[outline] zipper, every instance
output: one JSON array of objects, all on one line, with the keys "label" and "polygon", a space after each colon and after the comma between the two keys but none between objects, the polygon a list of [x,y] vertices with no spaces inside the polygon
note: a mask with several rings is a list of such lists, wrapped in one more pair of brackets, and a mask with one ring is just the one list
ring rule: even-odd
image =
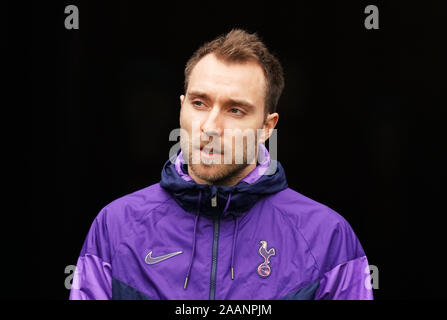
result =
[{"label": "zipper", "polygon": [[217,192],[211,199],[211,205],[212,207],[216,207],[217,205]]},{"label": "zipper", "polygon": [[[219,237],[220,217],[214,218],[213,238],[212,257],[211,277],[210,282],[210,288],[209,299],[211,300],[215,300],[216,283],[217,269],[218,242]],[[216,194],[211,200],[211,204],[213,207],[217,206],[217,192]]]},{"label": "zipper", "polygon": [[211,300],[215,300],[216,282],[217,270],[217,266],[218,242],[219,234],[220,218],[215,218],[214,221],[214,231],[213,240],[212,261],[211,275],[210,286],[210,290],[209,299]]}]

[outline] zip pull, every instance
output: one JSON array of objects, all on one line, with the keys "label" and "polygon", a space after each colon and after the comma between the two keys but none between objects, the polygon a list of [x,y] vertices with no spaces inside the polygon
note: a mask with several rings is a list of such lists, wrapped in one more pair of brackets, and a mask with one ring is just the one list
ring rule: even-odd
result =
[{"label": "zip pull", "polygon": [[211,199],[211,206],[213,207],[217,207],[217,192]]}]

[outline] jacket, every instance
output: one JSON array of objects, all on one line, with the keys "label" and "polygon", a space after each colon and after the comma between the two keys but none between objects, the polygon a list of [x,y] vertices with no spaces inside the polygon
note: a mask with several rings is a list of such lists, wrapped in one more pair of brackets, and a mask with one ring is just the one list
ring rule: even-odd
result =
[{"label": "jacket", "polygon": [[[160,182],[115,200],[103,208],[92,223],[78,259],[70,293],[70,299],[158,299],[193,300],[215,299],[219,300],[328,299],[373,299],[372,289],[367,284],[369,269],[367,258],[359,241],[349,224],[343,217],[328,207],[306,197],[288,187],[284,170],[280,163],[271,160],[266,147],[260,144],[265,160],[234,186],[203,185],[195,183],[189,175],[181,150],[176,156],[175,161],[168,160],[163,167]],[[273,174],[264,173],[275,163],[276,167]]]}]

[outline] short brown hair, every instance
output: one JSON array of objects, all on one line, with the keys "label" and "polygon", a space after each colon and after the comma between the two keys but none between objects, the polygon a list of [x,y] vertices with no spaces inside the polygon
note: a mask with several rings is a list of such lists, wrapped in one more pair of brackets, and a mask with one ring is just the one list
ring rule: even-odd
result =
[{"label": "short brown hair", "polygon": [[267,85],[265,97],[265,114],[275,112],[279,99],[284,87],[284,81],[283,70],[279,61],[268,50],[256,33],[251,34],[241,29],[232,29],[229,33],[222,35],[215,39],[202,45],[192,56],[187,62],[185,70],[185,77],[184,90],[187,91],[189,77],[194,67],[198,61],[208,54],[213,53],[219,58],[229,62],[243,62],[253,60],[257,62],[263,69]]}]

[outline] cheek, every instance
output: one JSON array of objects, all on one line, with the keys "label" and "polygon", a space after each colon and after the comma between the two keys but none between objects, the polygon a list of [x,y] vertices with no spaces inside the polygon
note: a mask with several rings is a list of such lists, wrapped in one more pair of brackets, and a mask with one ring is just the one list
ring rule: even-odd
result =
[{"label": "cheek", "polygon": [[257,144],[259,139],[258,140],[256,129],[249,129],[252,133],[252,134],[245,133],[247,134],[245,134],[227,135],[224,136],[224,148],[227,148],[233,150],[233,153],[235,149],[245,150],[254,148]]},{"label": "cheek", "polygon": [[180,127],[188,131],[189,132],[191,132],[193,123],[193,121],[200,121],[200,113],[198,113],[189,105],[185,103],[181,109],[180,112]]},{"label": "cheek", "polygon": [[192,118],[188,115],[188,112],[185,107],[182,107],[181,111],[180,112],[180,126],[181,128],[186,130],[189,132],[191,129],[191,122],[192,121],[188,120]]},{"label": "cheek", "polygon": [[[258,119],[257,117],[253,116],[254,117],[247,118],[243,120],[233,120],[227,121],[226,126],[231,132],[231,130],[234,138],[236,136],[240,138],[242,137],[246,137],[252,134],[255,140],[258,134],[257,131],[263,128],[263,123],[262,119]],[[231,140],[228,138],[224,139],[230,141]]]},{"label": "cheek", "polygon": [[200,145],[200,119],[199,117],[193,108],[188,108],[185,104],[180,111],[180,128],[182,129],[182,133],[181,141],[182,145],[186,148],[186,144],[192,145],[196,147],[196,146]]}]

